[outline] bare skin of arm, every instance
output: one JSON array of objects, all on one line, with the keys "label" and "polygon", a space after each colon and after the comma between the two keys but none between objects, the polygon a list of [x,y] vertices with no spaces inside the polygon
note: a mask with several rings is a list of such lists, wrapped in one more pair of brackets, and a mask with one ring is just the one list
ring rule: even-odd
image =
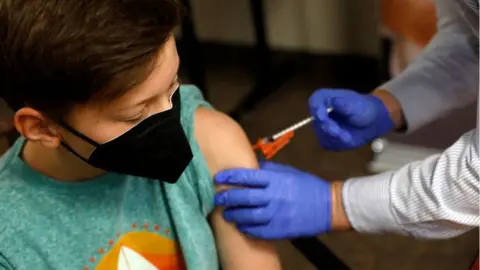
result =
[{"label": "bare skin of arm", "polygon": [[331,185],[331,208],[332,206],[331,214],[332,212],[331,222],[332,230],[337,231],[342,231],[351,230],[352,227],[348,219],[343,205],[342,194],[343,181],[334,181]]},{"label": "bare skin of arm", "polygon": [[402,109],[401,105],[395,97],[389,92],[383,89],[377,89],[379,90],[375,90],[372,94],[379,98],[381,100],[382,100],[386,107],[392,119],[395,123],[395,129],[401,129],[406,124],[404,118]]},{"label": "bare skin of arm", "polygon": [[[245,168],[258,168],[257,160],[253,152],[249,141],[240,126],[233,120],[224,114],[216,111],[205,108],[199,108],[195,114],[195,135],[206,160],[212,176],[218,172],[225,169],[242,167]],[[222,216],[223,209],[218,208],[213,211],[210,217],[211,225],[215,234],[222,268],[226,270],[261,269],[270,270],[277,269],[281,269],[278,255],[272,243],[266,241],[254,239],[248,237],[239,232],[234,224],[227,223]],[[217,186],[216,191],[227,189],[227,186]]]}]

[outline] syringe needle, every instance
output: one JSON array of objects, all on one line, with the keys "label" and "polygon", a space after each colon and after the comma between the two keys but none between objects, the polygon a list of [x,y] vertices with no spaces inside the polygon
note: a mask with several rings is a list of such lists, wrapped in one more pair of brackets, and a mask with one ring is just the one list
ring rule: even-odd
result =
[{"label": "syringe needle", "polygon": [[275,140],[287,133],[293,131],[294,131],[306,125],[312,121],[313,121],[314,118],[313,117],[309,117],[305,119],[283,130],[275,134],[271,137],[273,141],[274,140]]},{"label": "syringe needle", "polygon": [[[269,141],[274,141],[289,132],[297,130],[302,127],[308,124],[314,120],[314,118],[312,117],[308,117],[297,123],[279,132],[268,138],[266,139]],[[333,110],[332,108],[328,108],[327,111],[329,113]]]}]

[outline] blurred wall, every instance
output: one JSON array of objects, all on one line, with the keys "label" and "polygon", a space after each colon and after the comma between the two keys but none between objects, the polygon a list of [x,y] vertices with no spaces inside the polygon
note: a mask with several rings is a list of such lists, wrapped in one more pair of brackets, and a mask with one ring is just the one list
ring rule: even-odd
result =
[{"label": "blurred wall", "polygon": [[[348,53],[377,56],[379,52],[378,27],[378,11],[377,0],[363,0],[359,1],[345,0],[263,0],[265,4],[268,37],[272,47],[278,49],[295,50],[322,53]],[[201,41],[206,41],[230,44],[251,45],[254,41],[254,32],[251,20],[249,0],[192,0],[193,15],[198,35]]]}]

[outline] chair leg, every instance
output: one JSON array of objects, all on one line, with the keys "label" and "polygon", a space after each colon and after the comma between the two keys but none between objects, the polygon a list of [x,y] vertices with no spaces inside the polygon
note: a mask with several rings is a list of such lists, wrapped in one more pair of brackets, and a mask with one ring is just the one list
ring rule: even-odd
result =
[{"label": "chair leg", "polygon": [[246,97],[240,102],[238,106],[234,108],[230,114],[233,118],[237,120],[246,113],[250,111],[277,89],[287,80],[292,70],[293,65],[289,63],[282,65],[275,72],[272,63],[272,54],[266,35],[263,0],[250,0],[250,5],[256,39],[255,54],[257,62],[256,69],[256,81],[254,87]]},{"label": "chair leg", "polygon": [[314,237],[308,237],[310,238],[296,239],[290,241],[302,254],[306,258],[318,269],[327,270],[347,270],[350,268],[342,262],[334,253],[330,251],[326,245],[321,242],[318,238]]}]

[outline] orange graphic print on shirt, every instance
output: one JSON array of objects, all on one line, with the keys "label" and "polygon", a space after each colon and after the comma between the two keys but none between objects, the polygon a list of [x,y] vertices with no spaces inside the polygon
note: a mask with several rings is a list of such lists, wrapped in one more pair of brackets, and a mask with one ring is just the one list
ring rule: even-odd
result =
[{"label": "orange graphic print on shirt", "polygon": [[129,232],[124,235],[114,244],[97,265],[96,270],[140,270],[186,270],[186,268],[183,257],[178,246],[173,240],[155,233],[146,231],[137,231],[133,232]]}]

